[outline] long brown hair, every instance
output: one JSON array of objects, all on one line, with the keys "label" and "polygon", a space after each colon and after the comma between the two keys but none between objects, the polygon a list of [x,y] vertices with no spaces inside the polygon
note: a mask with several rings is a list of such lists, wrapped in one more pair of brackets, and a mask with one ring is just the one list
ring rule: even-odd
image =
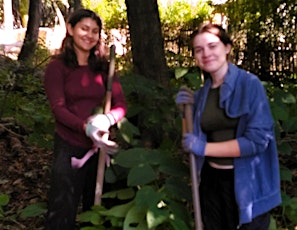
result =
[{"label": "long brown hair", "polygon": [[[95,21],[99,28],[99,40],[97,45],[90,50],[90,54],[88,60],[88,64],[91,70],[97,73],[102,71],[107,73],[108,66],[108,62],[105,55],[104,45],[101,39],[102,21],[98,15],[94,12],[90,10],[86,9],[79,9],[71,14],[67,22],[69,24],[73,27],[84,18],[90,18]],[[59,54],[58,53],[57,58],[62,59],[66,66],[73,68],[75,68],[79,66],[76,53],[75,52],[73,42],[74,44],[73,38],[67,31],[62,43]]]}]

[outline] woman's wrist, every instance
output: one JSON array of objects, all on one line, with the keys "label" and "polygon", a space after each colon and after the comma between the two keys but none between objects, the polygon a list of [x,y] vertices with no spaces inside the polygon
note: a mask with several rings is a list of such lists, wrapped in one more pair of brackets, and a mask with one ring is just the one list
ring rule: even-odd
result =
[{"label": "woman's wrist", "polygon": [[112,114],[108,113],[109,114],[105,114],[105,115],[109,121],[110,122],[110,126],[114,125],[116,123],[114,117],[113,118]]}]

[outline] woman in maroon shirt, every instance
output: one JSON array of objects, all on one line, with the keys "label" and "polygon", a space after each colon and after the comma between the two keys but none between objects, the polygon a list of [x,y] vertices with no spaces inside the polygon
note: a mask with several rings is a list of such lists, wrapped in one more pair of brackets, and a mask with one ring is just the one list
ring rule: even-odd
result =
[{"label": "woman in maroon shirt", "polygon": [[92,11],[84,9],[80,9],[72,14],[69,19],[67,25],[67,32],[62,44],[59,54],[52,59],[48,65],[45,72],[45,89],[55,120],[55,124],[54,157],[52,169],[50,189],[48,199],[48,213],[46,221],[46,229],[57,230],[71,230],[75,229],[75,221],[77,209],[82,195],[83,211],[89,210],[94,203],[97,170],[98,154],[93,155],[81,168],[75,168],[71,166],[71,157],[82,158],[94,145],[105,148],[106,152],[113,151],[114,147],[109,145],[109,142],[92,142],[98,139],[97,133],[103,132],[107,132],[109,128],[125,116],[126,110],[126,103],[122,89],[117,77],[115,75],[112,86],[112,105],[109,113],[92,116],[94,111],[100,107],[103,107],[104,97],[106,92],[105,83],[108,73],[108,62],[104,55],[104,49],[101,39],[102,22],[98,15]]}]

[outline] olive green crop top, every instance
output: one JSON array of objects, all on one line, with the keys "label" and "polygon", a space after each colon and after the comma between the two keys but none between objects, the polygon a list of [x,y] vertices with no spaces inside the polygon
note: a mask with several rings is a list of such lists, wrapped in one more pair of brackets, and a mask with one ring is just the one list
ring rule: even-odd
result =
[{"label": "olive green crop top", "polygon": [[[239,119],[238,118],[234,119],[227,116],[224,109],[219,108],[220,91],[220,87],[217,88],[210,89],[204,110],[202,114],[201,121],[201,126],[202,130],[206,133],[207,137],[207,142],[217,142],[230,140],[235,138],[238,123]],[[214,157],[207,157],[206,160],[214,162],[221,165],[233,165],[233,158],[224,157],[220,158]]]}]

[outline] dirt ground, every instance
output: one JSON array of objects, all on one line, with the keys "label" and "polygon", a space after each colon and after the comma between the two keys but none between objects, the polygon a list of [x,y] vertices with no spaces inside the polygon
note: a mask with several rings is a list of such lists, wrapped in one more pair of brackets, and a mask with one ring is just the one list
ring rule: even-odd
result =
[{"label": "dirt ground", "polygon": [[1,206],[0,209],[0,229],[5,230],[22,230],[20,229],[33,230],[42,229],[43,223],[43,218],[32,218],[24,219],[20,217],[19,212],[29,205],[40,202],[46,202],[46,196],[48,188],[51,159],[52,152],[35,147],[30,146],[26,144],[21,135],[10,132],[0,124],[0,194],[9,194],[10,200],[7,206],[2,207],[4,213],[4,217],[1,217]]}]

